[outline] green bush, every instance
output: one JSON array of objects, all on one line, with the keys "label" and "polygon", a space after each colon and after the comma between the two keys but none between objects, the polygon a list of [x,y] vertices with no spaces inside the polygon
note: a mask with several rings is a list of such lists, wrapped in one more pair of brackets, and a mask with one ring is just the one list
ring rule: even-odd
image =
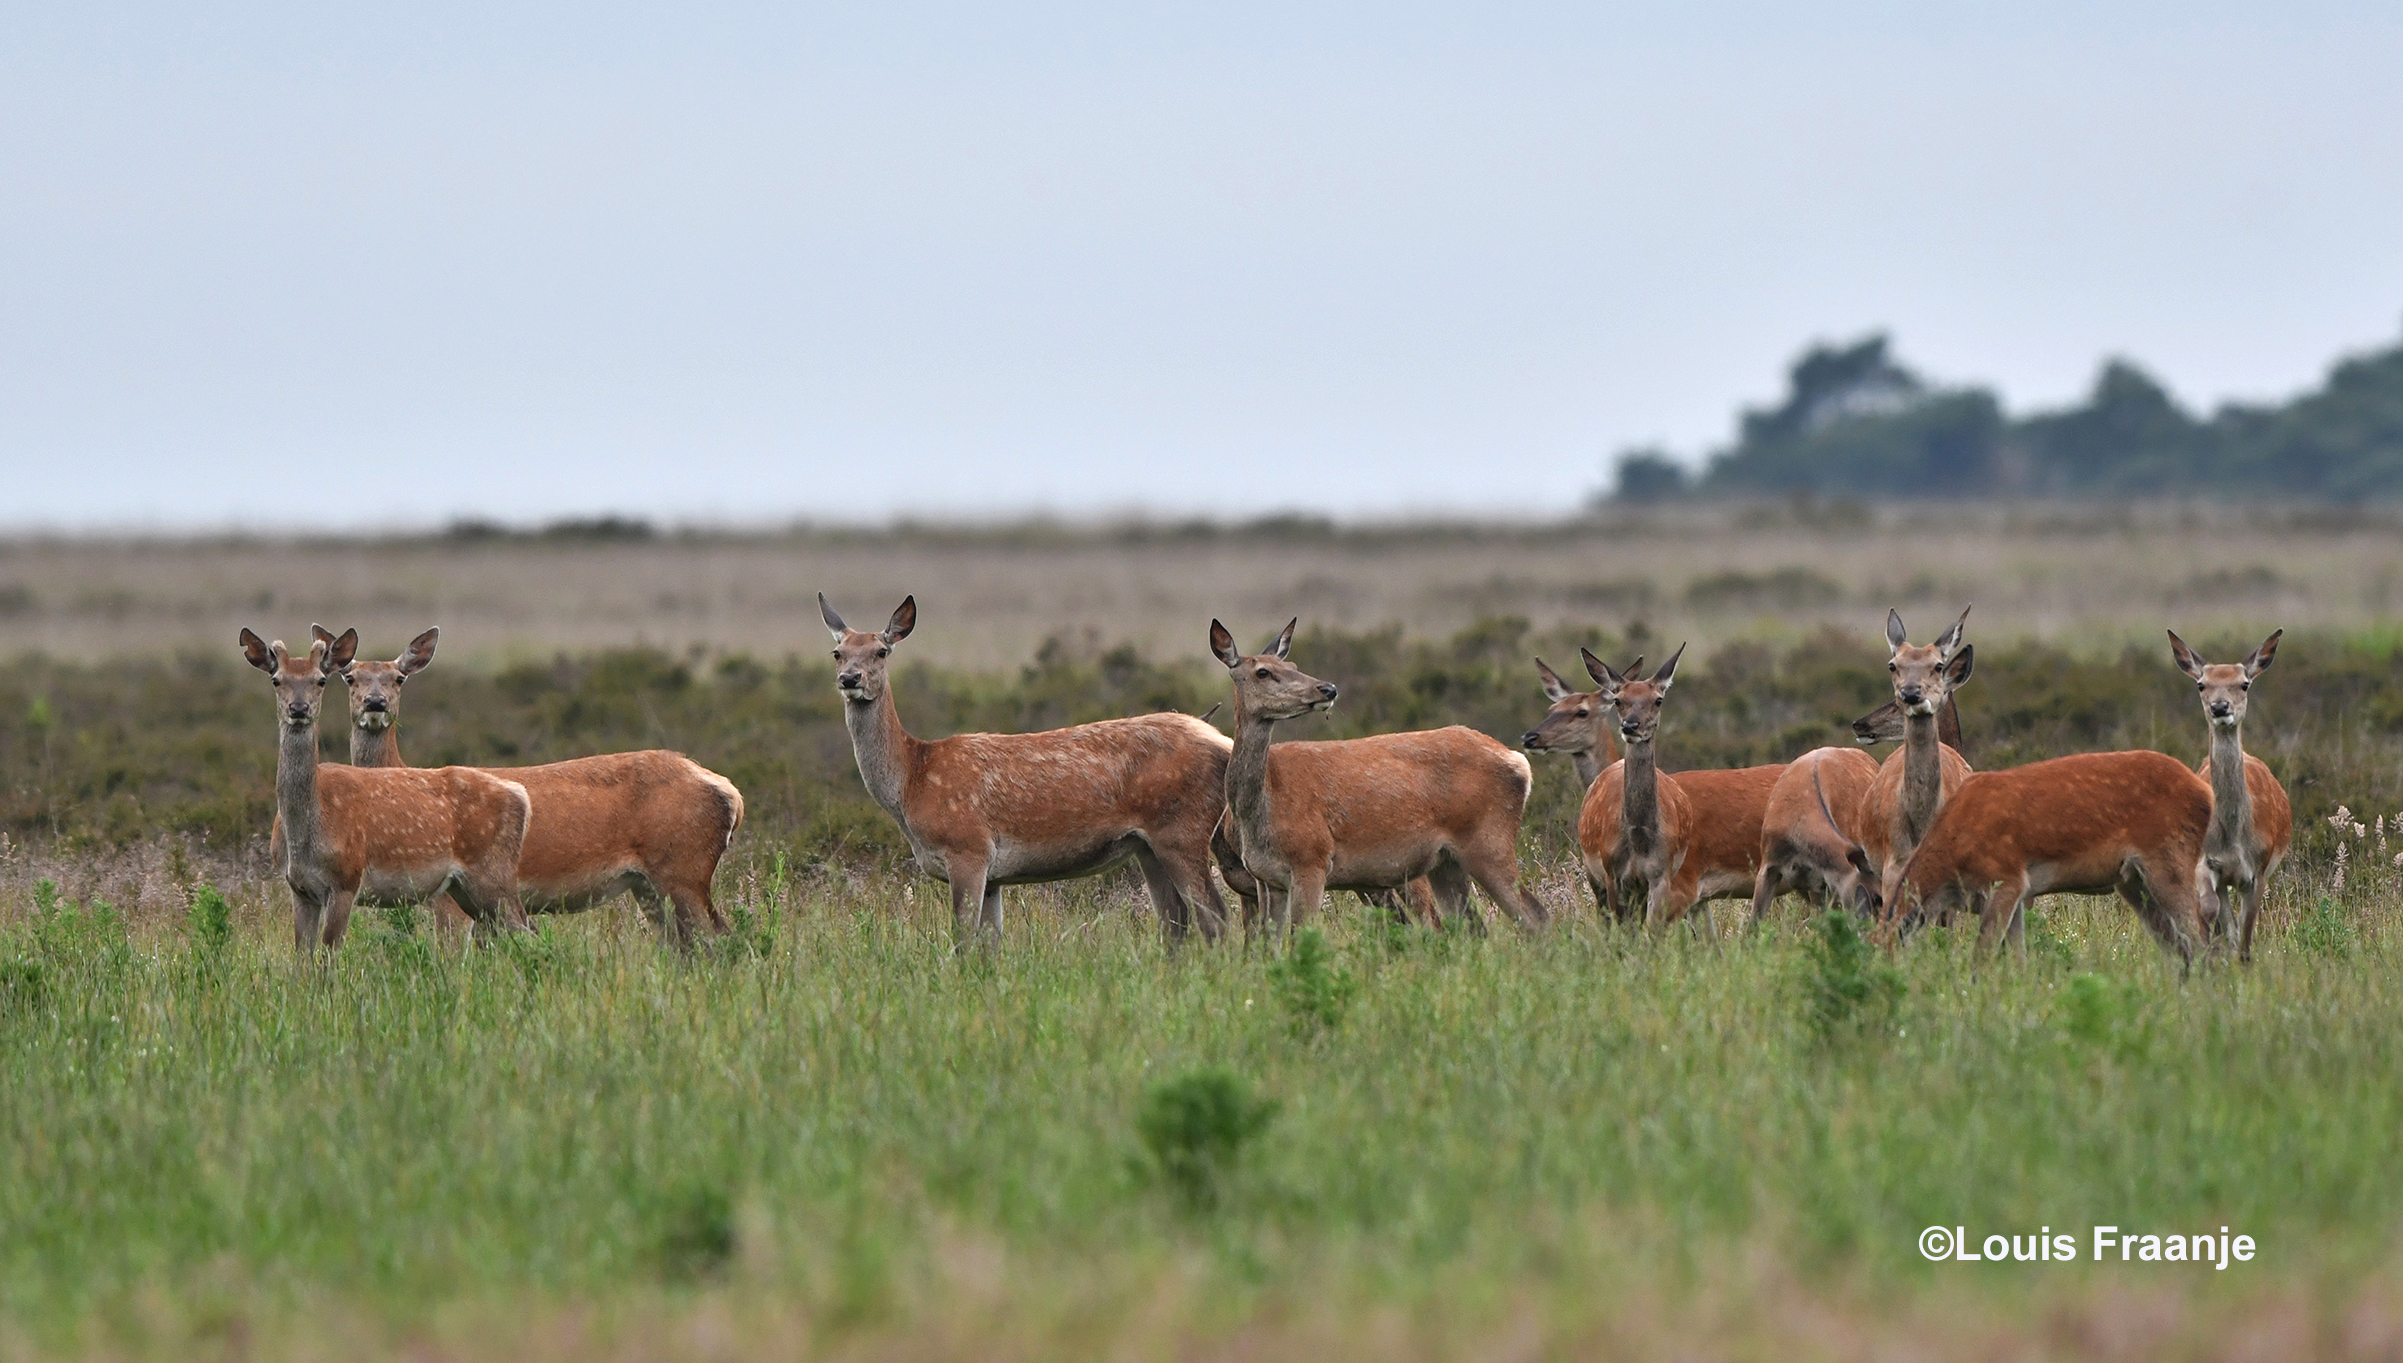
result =
[{"label": "green bush", "polygon": [[1248,1081],[1228,1069],[1213,1067],[1194,1070],[1151,1086],[1145,1093],[1135,1122],[1138,1135],[1158,1174],[1189,1208],[1215,1207],[1245,1148],[1266,1130],[1279,1108],[1274,1100],[1256,1097]]},{"label": "green bush", "polygon": [[1357,981],[1348,968],[1343,965],[1319,927],[1305,926],[1294,931],[1287,953],[1268,968],[1272,988],[1297,1032],[1310,1033],[1333,1030],[1340,1024],[1357,990]]},{"label": "green bush", "polygon": [[1891,1026],[1906,988],[1903,977],[1862,933],[1853,914],[1831,909],[1814,920],[1805,947],[1807,970],[1805,987],[1806,1017],[1814,1034],[1825,1042],[1845,1033],[1873,1033]]}]

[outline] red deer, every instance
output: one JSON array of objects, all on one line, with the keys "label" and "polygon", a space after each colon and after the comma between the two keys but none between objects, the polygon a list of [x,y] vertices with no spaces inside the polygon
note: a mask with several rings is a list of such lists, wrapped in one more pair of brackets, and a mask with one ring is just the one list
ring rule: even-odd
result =
[{"label": "red deer", "polygon": [[[1528,751],[1565,753],[1571,757],[1580,790],[1589,790],[1600,773],[1617,760],[1611,736],[1616,727],[1615,717],[1603,691],[1582,692],[1574,691],[1539,657],[1535,661],[1549,708],[1542,719],[1522,736],[1521,746]],[[1597,685],[1607,685],[1598,663],[1587,650],[1579,650]],[[1626,670],[1630,675],[1643,665],[1640,654]]]},{"label": "red deer", "polygon": [[[630,892],[664,937],[688,946],[696,930],[721,935],[728,926],[714,904],[713,875],[745,813],[741,794],[727,779],[672,750],[648,750],[583,757],[528,767],[483,768],[525,788],[534,806],[516,874],[520,899],[529,914],[582,912]],[[440,630],[428,628],[392,663],[354,661],[340,670],[350,691],[352,765],[402,767],[398,731],[401,686],[431,663]]]},{"label": "red deer", "polygon": [[997,941],[1003,926],[1001,887],[1089,876],[1133,859],[1172,945],[1196,927],[1211,941],[1223,931],[1225,906],[1209,876],[1212,832],[1223,808],[1224,777],[1231,740],[1200,719],[1172,712],[1104,721],[1033,734],[963,734],[926,742],[909,735],[898,715],[887,674],[891,650],[915,629],[914,595],[904,599],[881,632],[851,630],[820,594],[821,615],[836,641],[837,682],[859,770],[867,790],[900,826],[921,869],[950,885],[956,938],[963,948],[981,934]]},{"label": "red deer", "polygon": [[[2240,962],[2250,962],[2252,938],[2266,883],[2284,859],[2291,842],[2292,816],[2288,796],[2264,762],[2243,752],[2241,733],[2251,682],[2272,664],[2283,630],[2275,632],[2239,664],[2211,664],[2202,660],[2172,631],[2168,633],[2177,666],[2196,682],[2209,724],[2210,746],[2206,761],[2198,767],[2212,785],[2214,814],[2203,852],[2218,898],[2214,923],[2221,935],[2236,937]],[[2241,923],[2231,921],[2230,894],[2242,894]]]},{"label": "red deer", "polygon": [[1981,949],[1994,945],[2003,931],[2024,959],[2024,909],[2036,896],[2049,893],[2120,894],[2166,947],[2188,965],[2201,938],[2203,914],[2217,909],[2202,851],[2212,813],[2211,788],[2198,774],[2163,753],[2139,750],[2075,755],[1972,776],[1951,796],[1903,869],[1887,912],[1905,932],[1923,918],[1960,909],[1979,915]]},{"label": "red deer", "polygon": [[[1905,715],[1898,702],[1890,700],[1853,722],[1851,727],[1858,743],[1865,748],[1879,743],[1902,741],[1906,735]],[[1948,693],[1937,715],[1939,741],[1966,759],[1967,750],[1963,742],[1958,711],[1954,697]]]},{"label": "red deer", "polygon": [[1863,798],[1878,774],[1879,764],[1858,749],[1827,746],[1808,752],[1787,766],[1770,790],[1763,821],[1759,861],[1749,920],[1755,926],[1778,895],[1791,891],[1875,917],[1881,908],[1879,878],[1862,845],[1860,819]]},{"label": "red deer", "polygon": [[319,765],[317,754],[317,723],[326,684],[356,649],[355,630],[332,643],[313,642],[305,659],[294,659],[280,640],[270,645],[245,628],[238,635],[247,662],[270,675],[278,710],[277,818],[284,835],[278,863],[293,894],[296,948],[306,955],[316,946],[339,947],[356,901],[414,901],[447,890],[476,921],[522,930],[526,922],[516,891],[514,871],[529,822],[530,802],[522,786],[472,768],[390,769]]},{"label": "red deer", "polygon": [[1616,673],[1589,653],[1585,656],[1616,719],[1626,756],[1596,777],[1580,810],[1579,839],[1589,880],[1599,903],[1614,921],[1632,921],[1636,894],[1641,892],[1645,925],[1658,930],[1676,922],[1698,902],[1703,904],[1705,927],[1716,937],[1709,904],[1714,899],[1750,895],[1756,886],[1764,815],[1782,764],[1723,771],[1659,772],[1655,757],[1658,722],[1683,649],[1683,645],[1650,679]]},{"label": "red deer", "polygon": [[[1212,844],[1214,859],[1229,889],[1238,897],[1240,916],[1247,936],[1261,930],[1262,916],[1259,882],[1242,865],[1238,836],[1231,813],[1224,814],[1215,829]],[[1423,877],[1413,879],[1398,891],[1379,887],[1354,892],[1370,907],[1384,910],[1398,922],[1416,920],[1432,929],[1441,929],[1444,921],[1428,881]],[[1466,917],[1470,932],[1482,935],[1486,929],[1482,916],[1472,911]]]},{"label": "red deer", "polygon": [[1856,828],[1870,863],[1880,870],[1882,900],[1893,904],[1901,866],[1933,825],[1943,805],[1972,773],[1961,753],[1941,741],[1938,715],[1950,702],[1952,692],[1971,677],[1975,650],[1962,642],[1968,608],[1929,646],[1911,646],[1898,612],[1890,610],[1886,630],[1895,702],[1904,717],[1904,746],[1886,759],[1868,793]]},{"label": "red deer", "polygon": [[1347,740],[1270,744],[1274,724],[1333,706],[1338,687],[1304,673],[1288,661],[1296,620],[1260,655],[1242,656],[1222,623],[1212,620],[1210,650],[1228,669],[1234,690],[1236,736],[1225,774],[1225,800],[1234,817],[1242,865],[1259,881],[1274,930],[1281,934],[1314,914],[1327,889],[1400,888],[1424,876],[1443,914],[1467,913],[1471,880],[1530,930],[1549,921],[1544,906],[1518,883],[1517,841],[1532,774],[1526,758],[1489,737],[1460,726]]}]

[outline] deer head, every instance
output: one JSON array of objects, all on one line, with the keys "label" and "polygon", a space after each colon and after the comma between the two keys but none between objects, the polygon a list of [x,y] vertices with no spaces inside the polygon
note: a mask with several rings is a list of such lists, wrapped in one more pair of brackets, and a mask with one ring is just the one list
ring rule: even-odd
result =
[{"label": "deer head", "polygon": [[[400,688],[407,678],[430,664],[438,642],[439,628],[430,628],[412,640],[403,653],[390,662],[360,660],[336,667],[346,682],[352,725],[371,732],[384,730],[396,723]],[[316,640],[330,648],[338,641],[321,626],[311,626]]]},{"label": "deer head", "polygon": [[[1602,742],[1597,722],[1609,708],[1602,691],[1580,692],[1573,690],[1539,657],[1534,661],[1550,708],[1536,726],[1523,733],[1521,746],[1529,751],[1554,752],[1575,755],[1590,752]],[[1602,664],[1588,650],[1580,650],[1588,669],[1599,684],[1603,684]],[[1643,660],[1640,656],[1626,669],[1629,674],[1641,667]]]},{"label": "deer head", "polygon": [[246,627],[238,635],[247,662],[269,675],[284,725],[291,731],[304,731],[315,725],[324,697],[324,689],[333,674],[351,661],[357,644],[356,630],[349,630],[333,641],[314,640],[306,657],[294,659],[281,639],[268,644]]},{"label": "deer head", "polygon": [[2204,661],[2173,631],[2167,632],[2176,664],[2195,682],[2210,725],[2232,730],[2240,726],[2246,714],[2250,683],[2272,664],[2282,633],[2281,629],[2270,636],[2239,664],[2211,664]]},{"label": "deer head", "polygon": [[1961,642],[1969,607],[1959,617],[1931,646],[1909,645],[1904,625],[1897,611],[1890,610],[1885,632],[1890,649],[1889,667],[1897,703],[1907,715],[1933,716],[1953,689],[1967,681],[1973,669],[1974,650]]},{"label": "deer head", "polygon": [[1681,643],[1677,651],[1648,679],[1634,678],[1632,666],[1627,674],[1620,674],[1587,653],[1588,668],[1599,668],[1597,679],[1602,683],[1604,700],[1613,707],[1622,739],[1629,746],[1650,745],[1655,738],[1662,706],[1670,688],[1685,645]]},{"label": "deer head", "polygon": [[1272,721],[1294,718],[1318,710],[1331,709],[1340,688],[1301,671],[1287,660],[1298,618],[1294,619],[1260,654],[1241,655],[1225,625],[1213,618],[1209,634],[1212,653],[1230,670],[1239,712],[1251,718]]},{"label": "deer head", "polygon": [[916,614],[913,594],[905,597],[882,631],[872,633],[850,629],[821,593],[817,596],[823,619],[835,640],[836,679],[838,690],[852,704],[871,704],[883,696],[887,688],[889,659],[893,647],[913,631]]}]

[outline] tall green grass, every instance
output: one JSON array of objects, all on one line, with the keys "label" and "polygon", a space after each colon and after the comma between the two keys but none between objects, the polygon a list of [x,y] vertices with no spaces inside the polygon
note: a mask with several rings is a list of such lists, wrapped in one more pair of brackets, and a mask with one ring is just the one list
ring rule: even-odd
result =
[{"label": "tall green grass", "polygon": [[[407,913],[367,919],[333,959],[302,965],[279,935],[200,904],[188,926],[135,930],[103,905],[13,905],[0,957],[0,1340],[181,1357],[240,1319],[272,1332],[342,1304],[399,1338],[463,1304],[659,1301],[735,1289],[803,1311],[826,1339],[941,1306],[957,1245],[988,1245],[1011,1266],[1011,1298],[1055,1344],[1144,1307],[1119,1291],[1137,1269],[1193,1278],[1208,1307],[1191,1328],[1235,1330],[1303,1284],[1441,1319],[1504,1316],[1534,1296],[1579,1321],[1630,1309],[1631,1282],[1708,1280],[1730,1246],[1759,1246],[1801,1274],[1894,1302],[1970,1288],[2008,1302],[2067,1273],[2137,1291],[2225,1292],[2244,1282],[2355,1284],[2398,1250],[2403,1061],[2394,1020],[2392,895],[2366,886],[2326,900],[2344,945],[2287,931],[2301,886],[2282,894],[2254,968],[2203,967],[2188,984],[2112,901],[2050,900],[2025,964],[1976,964],[1959,934],[1926,932],[1887,961],[1796,915],[1714,945],[1687,931],[1654,941],[1571,919],[1544,936],[1446,937],[1336,914],[1320,966],[1351,981],[1342,1008],[1317,1004],[1268,953],[1235,946],[1164,956],[1155,928],[1089,885],[1015,912],[1000,950],[958,958],[933,887],[881,878],[807,878],[743,907],[750,930],[689,960],[659,949],[627,910],[566,922],[486,950],[441,943]],[[2002,1232],[2112,1224],[2182,1232],[2233,1225],[2263,1246],[2251,1279],[2176,1266],[1928,1266],[1914,1237],[1935,1223]]]}]

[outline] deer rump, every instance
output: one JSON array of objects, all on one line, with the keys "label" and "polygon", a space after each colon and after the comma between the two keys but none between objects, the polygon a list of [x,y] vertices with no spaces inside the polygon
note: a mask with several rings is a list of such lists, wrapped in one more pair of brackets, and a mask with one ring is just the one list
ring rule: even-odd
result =
[{"label": "deer rump", "polygon": [[[1368,891],[1401,887],[1449,863],[1472,863],[1501,854],[1515,864],[1518,827],[1532,783],[1528,760],[1490,737],[1461,726],[1343,740],[1283,742],[1271,747],[1265,785],[1277,856],[1289,867],[1325,866],[1325,889]],[[1247,867],[1265,850],[1249,848]]]},{"label": "deer rump", "polygon": [[532,807],[517,870],[518,889],[527,912],[565,913],[585,910],[625,892],[678,898],[691,893],[705,898],[717,864],[743,816],[743,801],[733,784],[675,751],[652,750],[587,757],[531,767],[480,769],[523,786]]},{"label": "deer rump", "polygon": [[963,734],[922,744],[901,821],[922,869],[949,880],[944,848],[990,847],[986,885],[1018,885],[1076,878],[1111,868],[1149,847],[1207,867],[1210,834],[1219,819],[1231,740],[1201,720],[1175,713],[1103,721],[1031,734]]}]

